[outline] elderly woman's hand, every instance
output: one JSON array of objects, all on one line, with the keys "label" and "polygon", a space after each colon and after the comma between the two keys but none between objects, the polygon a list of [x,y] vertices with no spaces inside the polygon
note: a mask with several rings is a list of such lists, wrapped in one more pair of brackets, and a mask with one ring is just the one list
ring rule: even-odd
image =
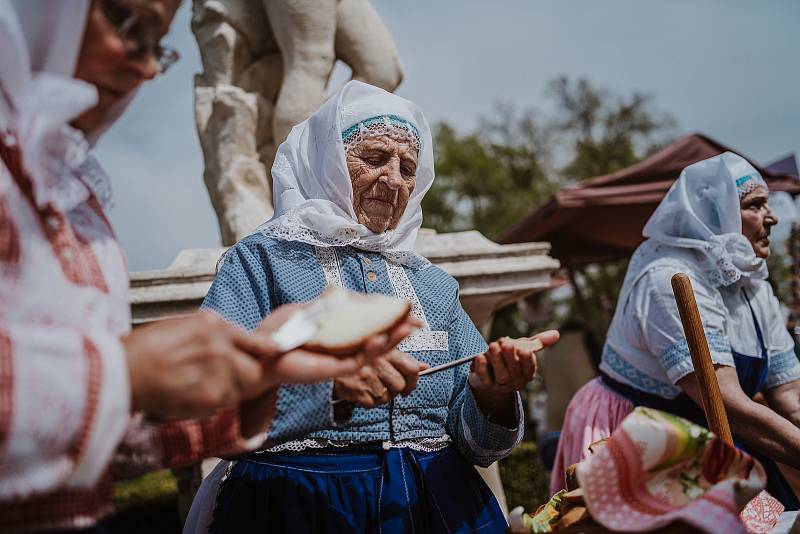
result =
[{"label": "elderly woman's hand", "polygon": [[[522,389],[534,376],[536,369],[536,355],[530,338],[516,339],[503,338],[490,344],[486,353],[477,356],[473,361],[468,381],[477,403],[484,415],[493,422],[510,429],[516,428],[519,418],[514,392]],[[559,335],[558,331],[551,330],[533,336],[545,347],[552,345],[558,341]]]},{"label": "elderly woman's hand", "polygon": [[271,339],[274,332],[305,304],[288,304],[277,308],[265,318],[253,335],[263,340],[261,353],[252,353],[252,356],[260,361],[262,369],[261,393],[255,397],[249,397],[240,405],[241,429],[243,436],[248,437],[261,433],[268,425],[274,414],[276,397],[274,393],[279,383],[303,383],[314,382],[365,370],[365,364],[381,361],[398,343],[422,325],[418,320],[408,317],[389,331],[371,336],[363,344],[360,351],[350,356],[337,356],[309,351],[301,348],[286,352],[281,351]]},{"label": "elderly woman's hand", "polygon": [[[387,332],[374,335],[365,340],[359,352],[348,356],[339,356],[319,353],[301,349],[297,349],[284,353],[272,344],[273,354],[269,357],[260,356],[260,360],[264,369],[264,390],[282,383],[309,383],[353,373],[393,350],[404,338],[420,327],[420,321],[407,316],[407,318]],[[257,334],[265,334],[271,339],[272,334],[299,309],[306,304],[287,304],[279,307],[266,317],[256,331]]]},{"label": "elderly woman's hand", "polygon": [[398,394],[407,395],[416,387],[419,372],[427,368],[427,364],[418,361],[407,354],[394,350],[387,354],[377,357],[368,365],[364,365],[355,373],[335,379],[333,392],[335,398],[355,403],[365,408],[370,408],[387,403]]},{"label": "elderly woman's hand", "polygon": [[[530,338],[514,339],[504,337],[489,344],[488,350],[474,359],[471,368],[469,383],[473,390],[496,393],[509,393],[523,389],[526,383],[533,379],[536,369],[536,356]],[[552,346],[559,340],[559,331],[551,330],[533,336],[533,339],[538,339],[544,347]]]}]

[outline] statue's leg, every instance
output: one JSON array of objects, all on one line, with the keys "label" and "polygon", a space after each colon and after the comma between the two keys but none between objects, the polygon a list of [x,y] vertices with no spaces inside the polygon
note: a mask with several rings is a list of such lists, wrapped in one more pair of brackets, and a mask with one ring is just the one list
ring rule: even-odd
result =
[{"label": "statue's leg", "polygon": [[353,78],[392,91],[400,84],[403,78],[403,69],[393,41],[390,34],[377,13],[367,0],[341,0],[338,7],[337,27],[335,43],[336,56],[350,66],[353,72]]},{"label": "statue's leg", "polygon": [[284,69],[283,83],[275,105],[273,119],[273,134],[276,144],[283,141],[292,127],[308,117],[322,104],[326,85],[335,60],[334,43],[336,24],[336,0],[264,0],[271,27],[282,56]]},{"label": "statue's leg", "polygon": [[[270,111],[271,106],[264,106],[265,99],[255,90],[242,86],[253,66],[261,61],[255,61],[236,19],[242,17],[241,1],[222,4],[205,0],[195,0],[192,27],[200,49],[204,72],[195,78],[195,118],[205,163],[204,178],[219,224],[223,244],[230,245],[250,232],[272,214],[269,174],[261,162],[258,149],[264,115]],[[279,60],[276,75],[280,76]],[[263,11],[261,5],[257,3],[256,8]]]}]

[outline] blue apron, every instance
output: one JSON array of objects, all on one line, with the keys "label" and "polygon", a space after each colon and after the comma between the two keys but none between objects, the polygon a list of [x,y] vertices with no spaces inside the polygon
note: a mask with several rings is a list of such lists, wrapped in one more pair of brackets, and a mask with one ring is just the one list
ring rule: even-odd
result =
[{"label": "blue apron", "polygon": [[[626,384],[621,383],[601,372],[601,378],[604,384],[612,390],[630,401],[636,406],[644,406],[668,412],[690,420],[704,427],[708,427],[704,412],[686,393],[682,392],[673,399],[668,399],[641,391]],[[743,392],[752,399],[763,387],[769,371],[769,360],[761,329],[747,294],[742,287],[742,292],[750,310],[761,351],[760,356],[750,356],[732,351],[739,382]],[[783,504],[787,511],[800,510],[800,502],[783,476],[775,462],[756,451],[752,450],[741,442],[735,441],[737,448],[747,452],[760,461],[766,472],[768,480],[766,490]]]},{"label": "blue apron", "polygon": [[253,533],[309,533],[320,534],[375,533],[394,534],[406,533],[429,534],[467,532],[504,533],[507,524],[495,498],[478,473],[453,446],[434,452],[420,452],[405,448],[382,449],[379,445],[337,450],[330,448],[294,453],[251,453],[235,463],[221,486],[210,531],[214,534]]}]

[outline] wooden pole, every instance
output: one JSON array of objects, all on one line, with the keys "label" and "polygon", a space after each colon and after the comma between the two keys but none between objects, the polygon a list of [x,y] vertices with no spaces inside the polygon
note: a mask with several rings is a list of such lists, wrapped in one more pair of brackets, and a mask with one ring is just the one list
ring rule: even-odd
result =
[{"label": "wooden pole", "polygon": [[733,445],[733,441],[718,382],[712,362],[701,319],[694,295],[690,280],[686,274],[678,273],[673,276],[671,281],[678,309],[694,367],[695,374],[698,380],[703,407],[710,430],[726,443]]}]

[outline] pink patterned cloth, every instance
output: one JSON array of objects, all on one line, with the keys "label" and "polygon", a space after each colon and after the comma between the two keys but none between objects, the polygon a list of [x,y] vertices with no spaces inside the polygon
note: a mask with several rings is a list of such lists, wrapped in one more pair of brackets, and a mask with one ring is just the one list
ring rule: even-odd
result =
[{"label": "pink patterned cloth", "polygon": [[765,491],[761,491],[755,498],[750,501],[741,513],[740,517],[746,528],[749,533],[763,533],[770,532],[779,520],[781,514],[784,510],[784,506],[780,502]]},{"label": "pink patterned cloth", "polygon": [[[609,438],[634,408],[632,403],[609,389],[597,378],[587,383],[575,394],[567,410],[559,443],[554,467],[551,477],[551,495],[565,487],[564,472],[568,466],[582,461],[591,455],[588,446],[599,440]],[[740,518],[747,531],[756,533],[767,532],[775,525],[784,509],[780,502],[765,491],[761,492],[741,510]]]},{"label": "pink patterned cloth", "polygon": [[663,527],[675,521],[681,521],[704,532],[733,534],[746,531],[740,513],[766,486],[766,475],[760,463],[745,453],[723,442],[705,428],[673,415],[648,408],[637,407],[621,424],[604,446],[578,465],[577,474],[587,507],[595,521],[614,531],[641,532]]},{"label": "pink patterned cloth", "polygon": [[598,377],[583,386],[575,395],[571,401],[566,412],[550,482],[550,492],[554,494],[565,487],[564,473],[567,467],[583,460],[589,456],[589,445],[595,442],[609,437],[620,424],[624,418],[630,414],[634,407],[631,402],[604,386]]}]

